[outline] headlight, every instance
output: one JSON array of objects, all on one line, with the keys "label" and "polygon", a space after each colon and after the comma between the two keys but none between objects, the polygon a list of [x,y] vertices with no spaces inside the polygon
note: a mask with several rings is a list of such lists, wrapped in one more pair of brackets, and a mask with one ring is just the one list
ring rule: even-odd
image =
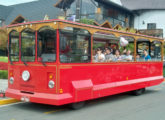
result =
[{"label": "headlight", "polygon": [[14,78],[12,77],[11,76],[9,80],[10,84],[13,84],[14,82]]},{"label": "headlight", "polygon": [[28,71],[24,71],[22,74],[22,78],[24,81],[28,81],[30,77],[30,73]]},{"label": "headlight", "polygon": [[48,84],[49,88],[54,88],[55,84],[54,81],[50,80]]}]

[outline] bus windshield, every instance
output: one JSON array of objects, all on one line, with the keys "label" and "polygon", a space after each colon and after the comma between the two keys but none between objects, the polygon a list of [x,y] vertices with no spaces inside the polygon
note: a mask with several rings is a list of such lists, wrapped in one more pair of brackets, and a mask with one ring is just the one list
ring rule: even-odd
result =
[{"label": "bus windshield", "polygon": [[15,31],[12,31],[9,36],[9,55],[10,61],[17,62],[15,61],[19,61],[19,32]]},{"label": "bus windshield", "polygon": [[25,29],[21,34],[21,60],[25,62],[25,61],[27,62],[31,62],[35,61],[35,32],[29,29]]},{"label": "bus windshield", "polygon": [[47,62],[55,62],[56,60],[56,30],[52,29],[54,28],[46,27],[41,28],[38,32],[38,61]]}]

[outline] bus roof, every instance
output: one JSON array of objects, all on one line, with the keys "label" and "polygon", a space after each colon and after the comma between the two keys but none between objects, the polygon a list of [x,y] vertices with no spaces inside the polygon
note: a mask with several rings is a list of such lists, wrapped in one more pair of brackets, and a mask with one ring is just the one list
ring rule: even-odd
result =
[{"label": "bus roof", "polygon": [[97,26],[85,24],[71,21],[64,20],[58,19],[52,19],[50,20],[36,21],[29,22],[16,24],[12,25],[8,25],[7,28],[11,28],[24,25],[35,24],[43,23],[56,22],[60,22],[76,25],[83,26],[92,28],[97,29],[106,30],[118,33],[123,33],[129,35],[143,37],[154,39],[157,39],[163,41],[165,40],[162,38],[155,37],[146,35],[138,34],[137,33],[125,32],[121,31],[108,28]]}]

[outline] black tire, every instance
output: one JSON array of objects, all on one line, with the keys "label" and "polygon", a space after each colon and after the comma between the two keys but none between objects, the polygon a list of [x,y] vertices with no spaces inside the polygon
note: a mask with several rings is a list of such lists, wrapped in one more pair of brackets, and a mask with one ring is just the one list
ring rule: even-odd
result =
[{"label": "black tire", "polygon": [[132,91],[132,94],[136,96],[138,96],[144,93],[145,92],[145,88],[141,88],[143,89],[140,89]]},{"label": "black tire", "polygon": [[81,102],[75,103],[70,104],[70,108],[74,110],[77,110],[82,108],[83,106],[84,108],[85,102],[85,101]]}]

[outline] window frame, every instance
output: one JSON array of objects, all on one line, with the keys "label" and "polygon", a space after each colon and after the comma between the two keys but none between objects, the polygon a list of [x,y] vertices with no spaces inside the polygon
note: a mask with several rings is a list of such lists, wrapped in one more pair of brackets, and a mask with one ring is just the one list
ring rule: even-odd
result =
[{"label": "window frame", "polygon": [[[20,32],[19,32],[16,30],[12,30],[9,34],[9,61],[12,62],[19,62],[20,60]],[[12,61],[11,58],[12,57],[10,53],[11,53],[11,33],[14,32],[14,31],[18,33],[18,57],[17,55],[18,59],[17,61]]]},{"label": "window frame", "polygon": [[88,55],[87,53],[88,59],[89,57],[88,62],[61,62],[60,53],[60,49],[61,43],[60,45],[61,41],[61,34],[63,33],[68,34],[66,33],[70,33],[71,36],[73,33],[74,32],[66,31],[65,31],[64,27],[63,29],[59,29],[59,62],[62,64],[87,64],[91,63],[92,59],[91,61],[92,52],[91,47],[92,47],[91,43],[92,39],[92,34],[86,29],[74,27],[68,26],[66,26],[66,28],[69,27],[70,28],[74,28],[81,29],[87,31],[88,31],[88,35],[84,34],[78,34],[76,35],[84,36],[88,36],[89,37],[88,44],[88,48],[89,46],[88,50],[89,54]]},{"label": "window frame", "polygon": [[[55,60],[53,61],[42,61],[45,63],[55,63],[57,60],[57,51],[58,52],[57,49],[58,49],[57,46],[57,39],[58,41],[57,37],[58,39],[57,35],[58,36],[57,32],[58,34],[57,29],[53,29],[55,28],[49,26],[45,26],[41,27],[38,31],[37,29],[37,57],[36,55],[37,59],[37,62],[40,62],[38,58],[39,58],[38,54],[39,56],[39,38],[38,40],[39,32],[40,30],[47,27],[48,28],[55,31],[55,35],[56,35],[55,39],[56,37],[55,46],[56,50],[55,48],[56,53],[55,51],[54,55],[55,53]],[[46,30],[48,30],[47,28]]]},{"label": "window frame", "polygon": [[[36,31],[32,29],[28,28],[26,28],[22,30],[20,34],[20,36],[21,40],[20,38],[21,46],[20,44],[21,50],[21,54],[20,59],[22,62],[35,62],[36,60]],[[35,50],[34,54],[35,52],[34,59],[33,61],[32,60],[30,61],[23,61],[22,56],[22,48],[23,50],[22,45],[22,37],[23,39],[22,34],[23,32],[27,30],[29,30],[34,33],[35,38],[34,39],[34,45],[35,47],[34,52]]]}]

